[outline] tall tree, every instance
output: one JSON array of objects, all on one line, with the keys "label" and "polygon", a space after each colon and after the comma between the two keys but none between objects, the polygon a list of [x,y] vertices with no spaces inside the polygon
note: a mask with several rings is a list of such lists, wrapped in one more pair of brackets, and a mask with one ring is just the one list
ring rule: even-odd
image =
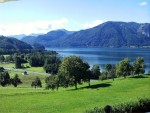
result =
[{"label": "tall tree", "polygon": [[46,77],[45,81],[46,85],[46,89],[53,89],[51,90],[57,89],[58,91],[59,85],[59,79],[57,75],[53,75]]},{"label": "tall tree", "polygon": [[42,83],[39,77],[37,77],[32,81],[31,86],[36,88],[37,87],[42,87]]},{"label": "tall tree", "polygon": [[139,74],[137,75],[141,74],[144,74],[145,72],[146,65],[145,65],[143,57],[138,57],[133,64],[134,75],[135,74]]},{"label": "tall tree", "polygon": [[5,57],[2,55],[0,55],[0,62],[4,62],[5,61]]},{"label": "tall tree", "polygon": [[0,83],[3,87],[10,84],[11,82],[10,81],[10,77],[8,72],[0,72]]},{"label": "tall tree", "polygon": [[132,70],[132,67],[130,63],[130,59],[128,58],[126,58],[122,60],[119,62],[120,63],[116,65],[116,74],[120,76],[124,76],[124,78],[128,75],[130,75]]},{"label": "tall tree", "polygon": [[5,69],[2,67],[0,67],[0,72],[4,72]]},{"label": "tall tree", "polygon": [[77,88],[77,84],[82,82],[81,80],[85,78],[85,75],[84,75],[87,71],[88,66],[85,66],[85,64],[80,57],[74,56],[70,56],[65,58],[64,58],[60,66],[59,71],[59,76],[61,83],[61,85],[65,86],[63,87],[68,87],[70,85],[74,85],[75,87],[76,90]]},{"label": "tall tree", "polygon": [[100,73],[101,75],[100,70],[100,66],[98,65],[93,65],[92,70],[91,68],[92,75],[92,79],[99,79]]},{"label": "tall tree", "polygon": [[21,68],[21,58],[20,57],[16,57],[15,60],[15,68]]},{"label": "tall tree", "polygon": [[14,78],[11,79],[12,86],[13,84],[14,86],[15,87],[16,87],[20,84],[22,83],[18,76],[18,74],[15,74]]},{"label": "tall tree", "polygon": [[59,58],[55,56],[50,56],[52,57],[47,57],[45,62],[44,67],[43,67],[46,72],[47,73],[56,74],[58,71],[59,66],[61,62]]},{"label": "tall tree", "polygon": [[105,65],[106,73],[106,80],[108,78],[108,74],[109,74],[112,68],[112,65],[111,64],[107,64]]}]

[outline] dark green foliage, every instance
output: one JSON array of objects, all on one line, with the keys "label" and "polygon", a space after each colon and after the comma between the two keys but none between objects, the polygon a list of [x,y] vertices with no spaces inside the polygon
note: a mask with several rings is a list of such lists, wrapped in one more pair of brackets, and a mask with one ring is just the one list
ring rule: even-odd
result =
[{"label": "dark green foliage", "polygon": [[16,87],[20,84],[22,83],[17,74],[15,74],[14,78],[11,79],[12,86],[13,84],[15,88]]},{"label": "dark green foliage", "polygon": [[[142,98],[144,99],[140,99],[136,102],[124,103],[110,107],[113,109],[111,110],[113,111],[109,112],[108,113],[139,113],[149,112],[150,110],[150,99],[148,98]],[[96,107],[92,110],[88,110],[84,112],[87,113],[106,113],[108,112],[106,112],[106,108],[105,110],[106,106],[105,108],[100,108]]]},{"label": "dark green foliage", "polygon": [[59,66],[61,62],[60,59],[55,56],[50,56],[52,57],[47,57],[45,62],[44,67],[43,67],[46,72],[47,73],[56,74],[58,71]]},{"label": "dark green foliage", "polygon": [[100,74],[100,69],[99,65],[93,65],[92,69],[91,70],[92,74],[91,79],[99,79],[99,77],[101,73]]},{"label": "dark green foliage", "polygon": [[80,80],[84,79],[83,80],[87,77],[84,76],[87,75],[87,71],[89,70],[89,67],[86,62],[85,64],[80,57],[74,56],[71,56],[64,58],[61,64],[59,69],[59,73],[58,74],[61,82],[60,82],[63,87],[66,87],[70,85],[74,85],[77,90],[77,86],[78,82],[79,84],[83,81]]},{"label": "dark green foliage", "polygon": [[148,74],[150,74],[150,70],[149,69]]},{"label": "dark green foliage", "polygon": [[3,72],[4,70],[4,68],[2,67],[0,67],[0,72]]},{"label": "dark green foliage", "polygon": [[51,89],[52,90],[57,89],[58,91],[59,85],[59,77],[56,75],[53,75],[46,77],[45,81],[46,85],[46,89]]},{"label": "dark green foliage", "polygon": [[42,87],[42,83],[39,77],[36,77],[34,81],[32,81],[31,86],[36,88],[37,87]]},{"label": "dark green foliage", "polygon": [[10,84],[11,82],[11,80],[8,72],[0,72],[0,83],[3,87]]},{"label": "dark green foliage", "polygon": [[21,41],[14,38],[9,38],[2,36],[0,36],[0,48],[4,49],[5,50],[19,50],[32,49],[32,48],[29,44],[25,44],[27,43]]},{"label": "dark green foliage", "polygon": [[2,55],[0,55],[0,62],[4,62],[5,61],[5,57]]},{"label": "dark green foliage", "polygon": [[33,45],[33,49],[40,50],[45,50],[45,47],[42,45],[38,43],[34,43]]},{"label": "dark green foliage", "polygon": [[145,66],[144,59],[142,57],[138,57],[133,64],[134,72],[134,74],[139,74],[137,75],[141,74],[144,74],[145,72],[146,64]]},{"label": "dark green foliage", "polygon": [[108,78],[112,78],[114,80],[116,73],[116,67],[110,64],[106,64],[105,67],[106,71],[105,76],[106,74],[106,80]]},{"label": "dark green foliage", "polygon": [[116,73],[118,76],[122,76],[127,77],[125,76],[131,75],[131,73],[133,69],[132,65],[130,63],[130,59],[126,58],[122,60],[116,65]]},{"label": "dark green foliage", "polygon": [[21,59],[20,57],[16,57],[15,60],[15,68],[21,68],[21,62],[22,64]]},{"label": "dark green foliage", "polygon": [[42,67],[44,64],[45,60],[45,56],[41,53],[37,52],[39,53],[34,53],[30,55],[29,62],[29,64],[33,67]]},{"label": "dark green foliage", "polygon": [[7,56],[6,57],[5,62],[14,62],[13,56],[11,55]]}]

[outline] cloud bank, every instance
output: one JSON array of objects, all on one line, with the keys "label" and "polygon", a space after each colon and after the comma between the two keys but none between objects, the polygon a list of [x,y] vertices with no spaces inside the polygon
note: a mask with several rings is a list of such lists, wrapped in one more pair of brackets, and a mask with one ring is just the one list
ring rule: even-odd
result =
[{"label": "cloud bank", "polygon": [[28,23],[19,23],[8,25],[0,25],[0,35],[6,35],[4,36],[13,35],[24,34],[28,35],[32,33],[46,33],[52,30],[61,29],[65,28],[66,24],[68,23],[68,19],[64,18],[57,20],[44,21],[46,20],[40,21],[36,21]]},{"label": "cloud bank", "polygon": [[138,4],[141,6],[146,6],[147,4],[147,2],[142,2]]},{"label": "cloud bank", "polygon": [[91,28],[103,23],[103,21],[101,20],[96,20],[90,23],[83,24],[83,28],[86,29]]}]

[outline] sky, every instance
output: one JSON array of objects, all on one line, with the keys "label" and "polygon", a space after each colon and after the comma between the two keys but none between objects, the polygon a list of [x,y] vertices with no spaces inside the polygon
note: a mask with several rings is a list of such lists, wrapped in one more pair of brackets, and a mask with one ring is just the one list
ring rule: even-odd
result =
[{"label": "sky", "polygon": [[66,29],[70,31],[77,31],[83,29],[91,28],[107,21],[118,21],[131,22],[146,23],[150,23],[150,0],[0,0],[0,35],[4,35],[5,36],[23,34],[28,35],[32,33],[46,33],[52,30],[61,29]]}]

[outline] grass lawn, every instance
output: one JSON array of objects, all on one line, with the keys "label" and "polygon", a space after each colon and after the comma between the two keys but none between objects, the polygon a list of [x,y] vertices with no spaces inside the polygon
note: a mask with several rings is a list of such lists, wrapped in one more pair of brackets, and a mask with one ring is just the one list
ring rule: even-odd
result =
[{"label": "grass lawn", "polygon": [[[22,70],[32,71],[37,72],[45,73],[44,69],[42,68],[44,67],[32,67],[27,63],[22,65],[27,66],[31,67],[29,68],[23,68]],[[0,64],[0,67],[9,68],[14,68],[15,66],[15,64],[13,63],[2,63],[4,64]]]},{"label": "grass lawn", "polygon": [[[22,76],[22,80],[25,80],[27,83],[21,85],[16,88],[12,86],[6,87],[0,87],[0,112],[3,113],[61,113],[59,112],[66,113],[83,113],[85,110],[92,109],[95,107],[103,107],[108,104],[113,105],[125,102],[135,101],[139,98],[145,97],[149,97],[150,99],[150,77],[142,77],[138,78],[134,77],[134,78],[129,77],[125,79],[123,78],[118,78],[114,80],[116,81],[108,80],[92,82],[91,84],[91,88],[87,88],[88,84],[86,83],[82,85],[78,85],[79,90],[74,90],[74,86],[66,89],[60,87],[58,91],[45,90],[44,88],[40,88],[36,89],[29,87],[27,85],[29,81],[29,77],[34,77],[34,75],[31,75],[26,78],[26,80]],[[44,77],[40,79],[44,80]]]}]

